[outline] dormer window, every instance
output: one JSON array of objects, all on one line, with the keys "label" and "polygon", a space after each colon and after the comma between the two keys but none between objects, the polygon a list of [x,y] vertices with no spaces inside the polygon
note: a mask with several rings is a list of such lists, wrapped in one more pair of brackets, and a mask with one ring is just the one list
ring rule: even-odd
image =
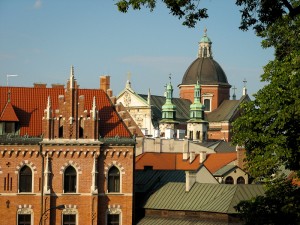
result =
[{"label": "dormer window", "polygon": [[3,134],[19,134],[18,123],[16,122],[0,122],[0,135]]}]

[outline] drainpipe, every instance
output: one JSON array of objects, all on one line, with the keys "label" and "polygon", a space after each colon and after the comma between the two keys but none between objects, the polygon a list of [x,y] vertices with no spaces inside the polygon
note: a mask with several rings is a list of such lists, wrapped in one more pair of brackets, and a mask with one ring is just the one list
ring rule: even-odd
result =
[{"label": "drainpipe", "polygon": [[42,153],[42,145],[43,144],[39,143],[39,151],[42,158],[41,174],[41,201],[40,205],[41,203],[41,208],[40,217],[44,216],[43,215],[44,209],[43,203],[44,191],[44,173],[43,175],[44,171],[44,155]]}]

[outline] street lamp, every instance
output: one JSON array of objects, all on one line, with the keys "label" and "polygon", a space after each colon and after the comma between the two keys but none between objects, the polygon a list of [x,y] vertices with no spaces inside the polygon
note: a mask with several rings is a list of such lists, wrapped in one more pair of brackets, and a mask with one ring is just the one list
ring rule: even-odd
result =
[{"label": "street lamp", "polygon": [[15,77],[19,75],[13,74],[9,75],[8,73],[6,76],[6,79],[7,77],[6,84],[8,88],[8,78],[11,77]]},{"label": "street lamp", "polygon": [[48,209],[42,214],[40,218],[39,225],[43,224],[42,223],[42,219],[46,212],[52,210],[53,209],[57,210],[56,209],[62,210],[65,209],[65,205],[57,205],[59,206],[52,207]]}]

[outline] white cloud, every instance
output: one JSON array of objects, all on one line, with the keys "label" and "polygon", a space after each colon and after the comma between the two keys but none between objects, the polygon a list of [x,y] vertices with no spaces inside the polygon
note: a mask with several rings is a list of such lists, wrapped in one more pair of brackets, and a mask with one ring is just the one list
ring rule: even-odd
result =
[{"label": "white cloud", "polygon": [[34,4],[34,8],[37,9],[41,8],[42,4],[42,1],[40,0],[36,0]]}]

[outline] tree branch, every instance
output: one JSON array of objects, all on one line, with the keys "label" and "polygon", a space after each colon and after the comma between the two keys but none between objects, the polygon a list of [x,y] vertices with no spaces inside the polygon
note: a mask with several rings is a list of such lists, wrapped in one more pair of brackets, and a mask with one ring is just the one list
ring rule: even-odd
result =
[{"label": "tree branch", "polygon": [[282,0],[282,3],[286,6],[289,11],[289,15],[292,17],[296,16],[296,15],[300,14],[300,5],[294,8],[293,7],[289,2],[288,0]]}]

